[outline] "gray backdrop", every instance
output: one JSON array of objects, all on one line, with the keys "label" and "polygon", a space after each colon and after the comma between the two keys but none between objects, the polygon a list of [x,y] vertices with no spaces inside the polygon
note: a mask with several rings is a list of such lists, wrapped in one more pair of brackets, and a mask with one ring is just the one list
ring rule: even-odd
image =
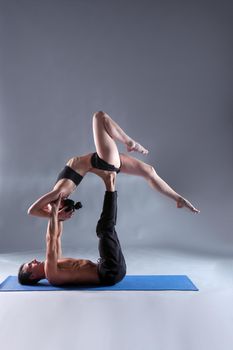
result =
[{"label": "gray backdrop", "polygon": [[[232,152],[232,71],[233,53],[232,40],[233,24],[232,17],[233,1],[185,1],[163,0],[159,1],[105,0],[2,0],[0,8],[0,178],[1,194],[0,251],[4,252],[39,249],[44,247],[45,220],[27,216],[25,211],[36,198],[49,190],[66,161],[72,156],[88,153],[94,150],[91,126],[91,119],[93,112],[100,109],[107,112],[133,137],[150,149],[150,155],[145,158],[167,182],[201,209],[199,216],[177,209],[172,201],[151,190],[143,179],[122,175],[118,176],[119,204],[118,230],[123,246],[144,246],[183,249],[190,252],[231,254],[233,249],[232,222]],[[104,188],[99,179],[90,173],[72,197],[77,200],[82,200],[84,207],[72,221],[66,223],[63,242],[66,247],[92,247],[96,246],[95,225],[101,209]]]}]

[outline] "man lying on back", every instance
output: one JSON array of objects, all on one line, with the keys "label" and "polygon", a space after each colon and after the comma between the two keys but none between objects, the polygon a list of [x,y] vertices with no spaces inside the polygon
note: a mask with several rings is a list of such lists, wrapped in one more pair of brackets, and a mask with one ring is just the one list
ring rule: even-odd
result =
[{"label": "man lying on back", "polygon": [[[49,219],[46,236],[46,261],[40,262],[35,259],[30,262],[22,264],[18,273],[18,279],[21,284],[28,284],[33,285],[45,278],[53,285],[62,285],[66,284],[81,285],[85,284],[92,285],[112,285],[123,279],[126,273],[126,266],[125,261],[117,234],[115,229],[117,214],[117,191],[115,191],[115,186],[116,172],[101,171],[101,176],[105,184],[106,191],[105,193],[102,212],[96,228],[96,232],[99,239],[98,249],[99,249],[100,258],[97,263],[84,259],[61,258],[61,237],[63,229],[63,223],[59,217],[59,208],[61,207],[62,195],[55,202],[51,203],[51,215]],[[71,216],[70,212],[67,217]]]}]

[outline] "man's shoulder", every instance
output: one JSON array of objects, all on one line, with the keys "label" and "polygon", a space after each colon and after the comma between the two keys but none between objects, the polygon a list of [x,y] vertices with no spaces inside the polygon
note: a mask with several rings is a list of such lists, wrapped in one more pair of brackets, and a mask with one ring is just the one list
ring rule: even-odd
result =
[{"label": "man's shoulder", "polygon": [[45,274],[45,275],[48,280],[48,281],[52,283],[51,281],[57,276],[57,263],[49,259],[46,259],[45,262],[44,266]]}]

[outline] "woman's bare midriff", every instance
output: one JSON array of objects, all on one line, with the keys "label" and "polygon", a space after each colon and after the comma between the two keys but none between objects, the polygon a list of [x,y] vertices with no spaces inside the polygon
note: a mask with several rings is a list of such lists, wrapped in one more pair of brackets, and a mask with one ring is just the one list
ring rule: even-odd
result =
[{"label": "woman's bare midriff", "polygon": [[91,157],[93,153],[92,153],[79,157],[74,157],[70,159],[69,160],[66,164],[66,165],[70,167],[75,171],[82,176],[85,176],[87,172],[91,169]]}]

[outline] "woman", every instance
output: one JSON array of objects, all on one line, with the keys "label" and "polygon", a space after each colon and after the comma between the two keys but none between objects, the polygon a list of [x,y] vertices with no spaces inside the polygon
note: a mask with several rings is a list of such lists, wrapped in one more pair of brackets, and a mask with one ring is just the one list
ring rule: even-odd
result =
[{"label": "woman", "polygon": [[[178,208],[185,207],[195,213],[199,213],[199,210],[195,208],[192,204],[172,189],[165,181],[160,178],[152,166],[125,154],[119,154],[115,140],[125,144],[128,152],[138,152],[145,155],[149,153],[145,148],[131,138],[105,113],[101,111],[93,114],[93,133],[96,150],[96,152],[79,157],[71,158],[59,175],[53,190],[38,199],[28,210],[28,214],[44,217],[50,217],[50,203],[58,199],[61,193],[62,198],[67,198],[77,187],[88,171],[98,175],[102,170],[119,172],[127,174],[142,176],[151,186],[153,189],[157,190],[175,201]],[[70,213],[65,213],[61,213],[62,219],[69,217]]]}]

